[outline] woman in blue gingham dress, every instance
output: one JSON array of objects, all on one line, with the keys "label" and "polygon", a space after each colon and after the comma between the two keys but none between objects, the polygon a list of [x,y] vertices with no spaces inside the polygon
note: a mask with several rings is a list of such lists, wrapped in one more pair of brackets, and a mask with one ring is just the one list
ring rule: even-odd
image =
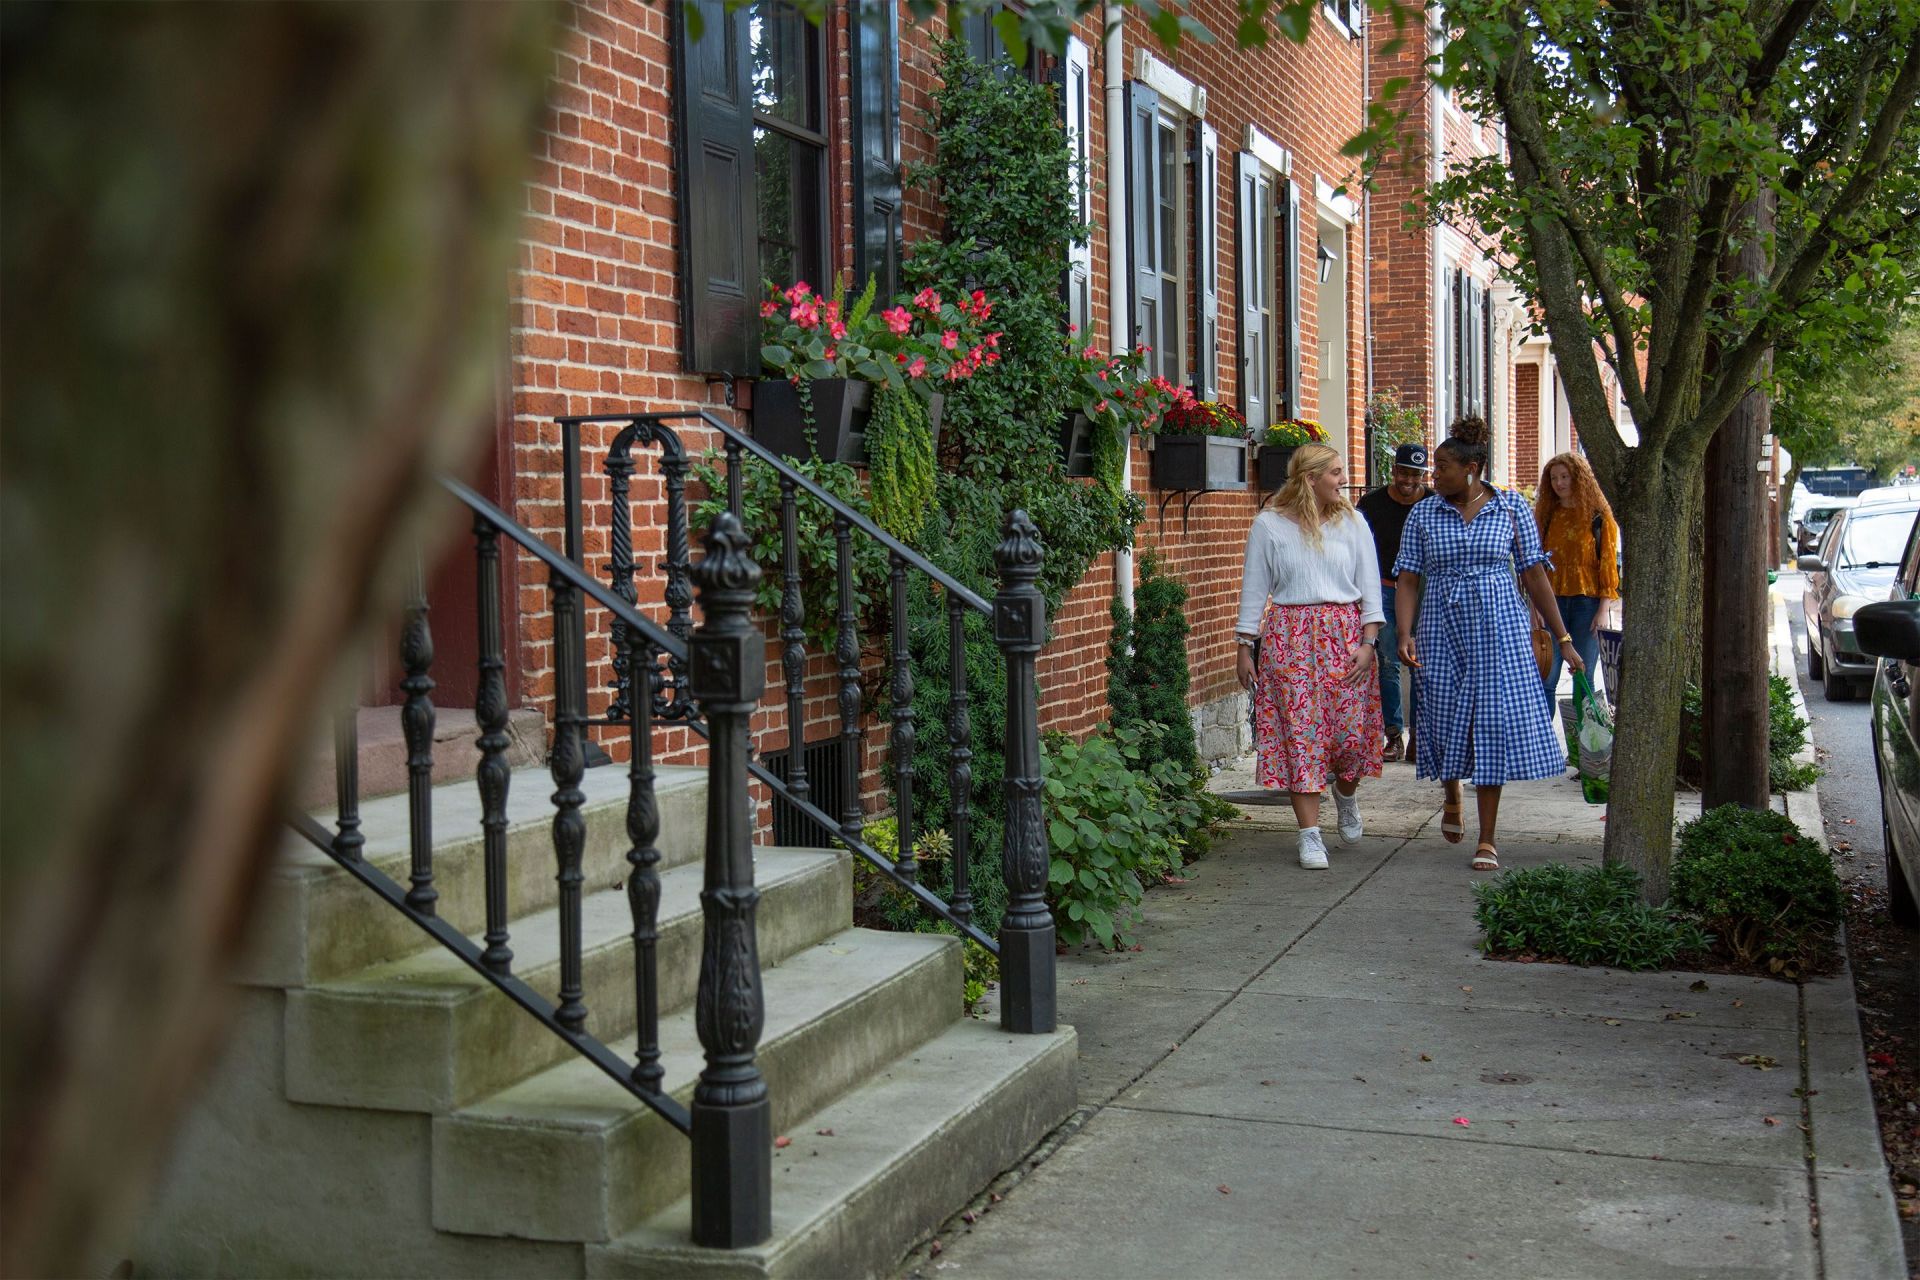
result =
[{"label": "woman in blue gingham dress", "polygon": [[1479,419],[1462,419],[1434,455],[1434,495],[1415,505],[1408,517],[1395,569],[1401,613],[1419,612],[1417,636],[1410,616],[1400,618],[1401,654],[1415,669],[1422,715],[1417,738],[1417,777],[1443,780],[1447,792],[1441,832],[1450,844],[1463,837],[1461,780],[1470,779],[1476,789],[1480,832],[1473,869],[1497,870],[1496,825],[1503,784],[1556,776],[1566,769],[1566,753],[1532,653],[1528,610],[1515,576],[1559,640],[1568,664],[1581,669],[1555,600],[1532,511],[1518,495],[1494,489],[1484,481],[1487,460],[1486,427]]}]

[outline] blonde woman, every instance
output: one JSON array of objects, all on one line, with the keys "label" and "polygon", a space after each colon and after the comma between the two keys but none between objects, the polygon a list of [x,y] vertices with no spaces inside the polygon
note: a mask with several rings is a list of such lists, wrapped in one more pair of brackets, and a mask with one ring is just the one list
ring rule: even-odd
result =
[{"label": "blonde woman", "polygon": [[[1533,511],[1541,543],[1552,564],[1548,575],[1564,622],[1587,672],[1597,672],[1597,633],[1605,603],[1619,598],[1620,583],[1618,565],[1619,529],[1586,459],[1569,451],[1552,457],[1543,469]],[[1563,663],[1557,647],[1544,681],[1550,703],[1555,697]]]},{"label": "blonde woman", "polygon": [[1381,585],[1372,533],[1343,494],[1347,474],[1337,451],[1323,444],[1305,444],[1293,454],[1286,482],[1256,517],[1247,544],[1237,631],[1239,681],[1253,695],[1256,745],[1256,780],[1261,786],[1288,791],[1300,831],[1298,853],[1302,868],[1325,869],[1329,860],[1320,827],[1321,791],[1333,780],[1339,832],[1344,843],[1355,844],[1364,833],[1356,792],[1361,777],[1381,775],[1382,723],[1375,642],[1382,623]]}]

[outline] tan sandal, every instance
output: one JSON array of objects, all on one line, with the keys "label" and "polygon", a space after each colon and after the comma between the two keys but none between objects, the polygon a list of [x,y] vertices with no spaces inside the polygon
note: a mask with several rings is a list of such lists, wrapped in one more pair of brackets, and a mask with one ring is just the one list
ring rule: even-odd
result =
[{"label": "tan sandal", "polygon": [[1463,812],[1463,801],[1447,800],[1443,802],[1443,809],[1440,830],[1447,843],[1457,844],[1462,842],[1464,835]]},{"label": "tan sandal", "polygon": [[1496,848],[1493,844],[1481,841],[1471,862],[1471,869],[1478,871],[1499,871],[1499,865]]}]

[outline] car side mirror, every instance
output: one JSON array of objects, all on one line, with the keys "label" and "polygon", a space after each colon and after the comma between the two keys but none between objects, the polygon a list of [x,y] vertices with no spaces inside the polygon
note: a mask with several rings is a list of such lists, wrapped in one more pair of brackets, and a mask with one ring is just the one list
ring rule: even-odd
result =
[{"label": "car side mirror", "polygon": [[1857,643],[1866,654],[1920,665],[1920,600],[1878,602],[1862,608],[1856,612],[1853,618]]},{"label": "car side mirror", "polygon": [[1803,572],[1825,572],[1829,570],[1829,565],[1816,554],[1805,554],[1799,556],[1797,560],[1797,568]]}]

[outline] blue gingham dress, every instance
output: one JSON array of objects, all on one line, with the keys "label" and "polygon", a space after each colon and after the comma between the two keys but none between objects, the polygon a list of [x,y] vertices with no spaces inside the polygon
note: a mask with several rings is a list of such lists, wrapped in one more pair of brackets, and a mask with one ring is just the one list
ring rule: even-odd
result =
[{"label": "blue gingham dress", "polygon": [[1530,616],[1515,573],[1547,562],[1530,508],[1512,491],[1497,491],[1469,524],[1437,494],[1418,502],[1409,513],[1394,573],[1419,573],[1424,579],[1417,633],[1419,717],[1416,729],[1417,777],[1425,779],[1469,779],[1478,787],[1557,776],[1567,769],[1565,750],[1532,652]]}]

